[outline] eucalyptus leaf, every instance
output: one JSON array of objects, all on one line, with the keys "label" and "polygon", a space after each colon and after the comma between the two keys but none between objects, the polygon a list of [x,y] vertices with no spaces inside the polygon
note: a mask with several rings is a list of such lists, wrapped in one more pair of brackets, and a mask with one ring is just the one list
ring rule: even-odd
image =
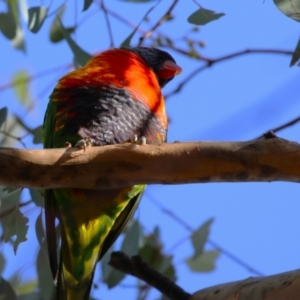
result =
[{"label": "eucalyptus leaf", "polygon": [[18,285],[17,289],[18,295],[19,293],[18,300],[40,300],[40,296],[38,292],[36,292],[37,285],[37,281],[35,280],[29,280],[24,282],[23,279],[21,283],[21,284]]},{"label": "eucalyptus leaf", "polygon": [[47,8],[42,6],[35,6],[37,7],[32,7],[28,9],[28,26],[29,30],[33,32],[33,33],[37,33],[43,24],[48,12]]},{"label": "eucalyptus leaf", "polygon": [[20,18],[18,5],[18,1],[16,0],[9,0],[11,1],[7,1],[8,9],[8,13],[12,15],[15,21],[15,27],[16,25],[15,33],[14,37],[11,39],[11,43],[16,49],[21,50],[24,52],[25,52],[25,46],[24,33],[20,25]]},{"label": "eucalyptus leaf", "polygon": [[188,17],[188,22],[192,24],[199,25],[204,25],[210,22],[218,19],[224,16],[226,14],[222,13],[215,13],[214,11],[202,8],[200,8]]},{"label": "eucalyptus leaf", "polygon": [[[5,267],[6,263],[6,261],[4,256],[2,252],[0,252],[0,273],[1,275]],[[0,294],[0,300],[1,298],[1,292]]]},{"label": "eucalyptus leaf", "polygon": [[281,12],[292,19],[298,22],[300,22],[300,1],[298,0],[292,0],[294,1],[288,0],[273,0],[274,2],[274,3]]},{"label": "eucalyptus leaf", "polygon": [[7,107],[4,107],[0,109],[0,126],[1,128],[2,124],[4,124],[7,118]]},{"label": "eucalyptus leaf", "polygon": [[36,263],[38,278],[38,284],[41,295],[42,296],[38,299],[52,299],[53,292],[55,287],[54,284],[50,268],[49,267],[49,260],[48,256],[44,250],[45,249],[47,248],[45,244],[47,243],[45,241],[38,252]]},{"label": "eucalyptus leaf", "polygon": [[5,186],[3,189],[3,192],[10,193],[11,193],[18,190],[18,192],[20,192],[20,188],[18,187]]},{"label": "eucalyptus leaf", "polygon": [[290,66],[294,66],[295,64],[299,64],[297,65],[300,66],[300,39],[299,39],[293,54],[292,57],[290,64]]},{"label": "eucalyptus leaf", "polygon": [[210,227],[213,221],[213,219],[211,218],[203,224],[195,231],[193,233],[191,237],[192,242],[194,249],[194,257],[198,257],[200,255],[204,252],[204,246],[207,240],[209,233]]},{"label": "eucalyptus leaf", "polygon": [[19,201],[20,197],[20,189],[7,193],[3,192],[3,187],[0,191],[0,196],[1,202],[0,213],[4,214],[1,219],[2,229],[3,230],[2,237],[5,242],[13,240],[13,247],[15,254],[20,243],[27,240],[26,236],[28,229],[28,218],[23,215],[20,210],[18,206]]},{"label": "eucalyptus leaf", "polygon": [[36,220],[35,225],[35,230],[36,236],[40,246],[40,248],[42,248],[44,239],[45,237],[45,233],[44,233],[42,217],[43,215],[42,211],[41,211]]},{"label": "eucalyptus leaf", "polygon": [[142,230],[141,226],[137,220],[134,220],[127,225],[124,239],[120,250],[130,256],[138,254],[139,250],[142,245],[143,241]]},{"label": "eucalyptus leaf", "polygon": [[34,129],[33,130],[33,143],[35,144],[39,144],[43,143],[43,126],[41,125],[39,126]]},{"label": "eucalyptus leaf", "polygon": [[[64,6],[63,4],[59,9],[56,16],[53,21],[50,28],[50,32],[49,37],[50,35],[50,41],[54,43],[57,43],[63,40],[64,40],[64,36],[63,32],[61,28],[60,21],[61,20],[66,8],[65,4]],[[65,28],[68,32],[70,35],[76,28],[76,26],[72,26],[74,27],[65,27]]]},{"label": "eucalyptus leaf", "polygon": [[17,28],[17,24],[13,15],[14,14],[8,13],[0,13],[0,29],[3,34],[7,39],[12,40],[16,35]]},{"label": "eucalyptus leaf", "polygon": [[93,2],[93,0],[84,0],[84,4],[83,11],[89,10],[88,9],[91,5]]},{"label": "eucalyptus leaf", "polygon": [[212,251],[207,251],[196,257],[192,257],[187,259],[186,261],[190,269],[191,270],[197,272],[206,272],[213,271],[215,268],[215,264],[216,260],[219,256],[219,252],[215,250],[210,250]]},{"label": "eucalyptus leaf", "polygon": [[15,292],[10,283],[7,281],[2,277],[0,277],[0,299],[3,300],[17,300],[17,297]]},{"label": "eucalyptus leaf", "polygon": [[23,104],[27,104],[31,101],[31,97],[29,91],[29,79],[30,77],[27,71],[23,70],[21,70],[19,71],[13,75],[12,81],[14,88],[14,90],[18,100]]},{"label": "eucalyptus leaf", "polygon": [[13,47],[24,52],[25,52],[26,48],[25,47],[25,43],[24,34],[21,28],[19,27],[18,27],[16,32],[16,36],[12,39],[11,44],[12,42]]},{"label": "eucalyptus leaf", "polygon": [[112,246],[106,253],[101,260],[102,276],[102,282],[106,284],[109,289],[110,289],[116,286],[117,285],[125,278],[126,274],[117,270],[114,268],[113,268],[108,264],[110,260],[110,256],[113,251],[113,250]]},{"label": "eucalyptus leaf", "polygon": [[37,189],[34,189],[30,188],[29,191],[32,201],[38,206],[40,207],[44,207],[43,195],[42,197],[41,192],[41,191]]}]

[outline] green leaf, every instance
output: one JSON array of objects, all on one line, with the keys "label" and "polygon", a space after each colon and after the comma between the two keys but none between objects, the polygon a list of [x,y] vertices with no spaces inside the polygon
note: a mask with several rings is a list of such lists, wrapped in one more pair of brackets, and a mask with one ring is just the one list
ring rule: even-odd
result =
[{"label": "green leaf", "polygon": [[[64,5],[62,5],[58,11],[58,12],[51,25],[50,30],[50,38],[51,42],[56,43],[61,41],[64,40],[64,36],[59,20],[61,20],[63,15],[65,11],[66,6]],[[76,26],[72,27],[67,27],[65,28],[68,32],[70,35],[76,28]]]},{"label": "green leaf", "polygon": [[210,22],[218,19],[225,15],[224,13],[216,13],[213,11],[202,8],[200,8],[188,17],[188,22],[197,25],[204,25]]},{"label": "green leaf", "polygon": [[219,255],[219,252],[215,250],[210,250],[212,251],[207,251],[203,253],[195,258],[192,257],[187,259],[186,261],[190,269],[191,270],[197,272],[207,272],[211,271],[215,269],[215,262]]},{"label": "green leaf", "polygon": [[108,287],[110,289],[116,286],[117,285],[125,278],[126,274],[115,269],[111,267],[108,263],[110,260],[110,256],[113,251],[113,250],[112,246],[106,253],[101,260],[102,274],[102,280]]},{"label": "green leaf", "polygon": [[93,0],[84,0],[84,4],[83,11],[86,11],[90,6],[93,2]]},{"label": "green leaf", "polygon": [[141,247],[143,243],[142,229],[141,226],[137,220],[133,220],[127,225],[124,239],[120,250],[130,256],[138,254],[139,250]]},{"label": "green leaf", "polygon": [[34,129],[33,130],[33,143],[35,144],[39,144],[43,143],[43,126],[41,125],[39,126]]},{"label": "green leaf", "polygon": [[47,8],[46,8],[42,6],[35,6],[37,7],[32,7],[28,9],[28,18],[29,18],[28,22],[28,26],[29,30],[33,32],[33,33],[37,33],[41,27],[47,15]]},{"label": "green leaf", "polygon": [[[139,23],[135,28],[131,34],[122,42],[120,47],[130,47],[131,40],[144,20],[147,19],[148,16],[153,9],[159,4],[161,0],[159,0],[155,5],[148,10],[142,19]],[[142,2],[140,1],[133,1],[136,2]],[[147,2],[149,2],[148,0]]]},{"label": "green leaf", "polygon": [[3,192],[10,193],[11,193],[18,190],[18,192],[20,192],[20,188],[19,187],[15,187],[7,186],[3,188]]},{"label": "green leaf", "polygon": [[86,64],[92,57],[92,56],[81,48],[71,37],[69,32],[64,28],[62,23],[59,20],[63,34],[71,49],[74,55],[74,57],[77,63],[82,66]]},{"label": "green leaf", "polygon": [[15,37],[11,42],[14,47],[15,48],[19,50],[22,50],[24,53],[26,49],[25,50],[25,45],[24,34],[21,28],[19,27],[18,26],[16,35]]},{"label": "green leaf", "polygon": [[[41,300],[41,296],[39,292],[40,291],[34,291],[34,292],[23,294],[18,296],[17,300]],[[26,286],[24,287],[29,289],[31,284],[32,288],[34,285],[34,283],[36,287],[36,283],[34,282],[30,282],[25,284],[29,286],[28,287]]]},{"label": "green leaf", "polygon": [[3,238],[5,242],[13,240],[13,247],[15,254],[20,243],[27,240],[26,236],[28,228],[28,218],[23,215],[19,209],[18,205],[20,197],[20,189],[15,190],[9,193],[3,192],[3,187],[0,191],[1,206],[0,207],[0,213],[5,214],[1,219],[1,221],[3,232]]},{"label": "green leaf", "polygon": [[[2,252],[0,252],[0,273],[1,275],[5,267],[6,263],[6,261],[4,255],[3,256]],[[0,300],[1,298],[1,292],[0,294]]]},{"label": "green leaf", "polygon": [[40,191],[39,190],[30,188],[29,190],[31,197],[32,201],[38,206],[40,207],[44,207],[44,203],[43,198]]},{"label": "green leaf", "polygon": [[145,261],[158,271],[172,280],[176,279],[175,269],[172,263],[173,256],[168,255],[164,255],[163,250],[162,243],[160,239],[159,229],[160,228],[156,227],[151,234],[145,237],[144,246],[140,249],[139,254]]},{"label": "green leaf", "polygon": [[17,300],[17,297],[15,292],[9,282],[5,280],[1,277],[0,278],[0,299],[3,300]]},{"label": "green leaf", "polygon": [[17,291],[19,295],[18,298],[18,300],[39,300],[40,298],[36,292],[35,291],[36,287],[37,289],[37,283],[35,280],[31,280],[29,281],[23,282],[17,287]]},{"label": "green leaf", "polygon": [[292,0],[294,1],[288,0],[273,0],[274,2],[274,3],[281,12],[292,19],[298,22],[300,22],[300,1],[298,0]]},{"label": "green leaf", "polygon": [[292,57],[290,64],[290,68],[291,67],[298,63],[298,66],[300,66],[300,39],[299,39],[293,54]]},{"label": "green leaf", "polygon": [[19,71],[13,75],[12,82],[14,86],[14,90],[18,99],[23,104],[27,104],[29,103],[31,99],[29,91],[29,80],[30,76],[27,71],[23,70],[21,70]]},{"label": "green leaf", "polygon": [[159,262],[157,270],[164,275],[172,280],[176,281],[176,275],[175,268],[172,262],[173,258],[173,256],[162,256],[161,259],[160,264]]},{"label": "green leaf", "polygon": [[4,107],[0,109],[0,126],[1,128],[2,124],[4,124],[7,118],[7,107]]},{"label": "green leaf", "polygon": [[4,234],[4,241],[7,242],[13,237],[16,236],[16,238],[13,243],[13,247],[15,254],[16,254],[19,244],[27,240],[26,236],[28,229],[28,223],[29,219],[23,215],[19,209],[19,208],[15,207],[12,213],[2,218],[2,223]]},{"label": "green leaf", "polygon": [[22,51],[25,52],[25,47],[24,34],[20,25],[20,18],[18,6],[18,1],[16,0],[9,0],[11,1],[7,1],[8,7],[8,13],[10,13],[13,15],[16,25],[16,31],[15,35],[11,40],[12,45],[17,49]]},{"label": "green leaf", "polygon": [[0,13],[0,29],[3,34],[7,39],[12,40],[16,35],[17,28],[17,24],[14,17],[12,13],[8,12],[9,13]]},{"label": "green leaf", "polygon": [[37,257],[36,263],[38,278],[38,283],[41,294],[39,299],[52,299],[52,297],[54,289],[54,284],[51,272],[49,266],[49,261],[48,256],[46,250],[46,243],[44,240],[44,242],[41,249],[40,247]]},{"label": "green leaf", "polygon": [[[20,198],[20,193],[21,189],[17,189],[8,187],[0,187],[0,213],[3,213],[9,210],[14,208],[17,204],[18,205]],[[1,218],[0,221],[2,220]]]},{"label": "green leaf", "polygon": [[43,245],[43,241],[45,237],[45,235],[43,227],[42,216],[43,216],[42,209],[36,220],[35,225],[35,230],[36,236],[40,246],[41,248]]},{"label": "green leaf", "polygon": [[204,250],[204,246],[207,240],[209,234],[209,230],[211,225],[213,221],[213,218],[211,218],[203,224],[195,231],[193,233],[191,237],[192,242],[194,249],[194,258],[195,258],[202,254]]}]

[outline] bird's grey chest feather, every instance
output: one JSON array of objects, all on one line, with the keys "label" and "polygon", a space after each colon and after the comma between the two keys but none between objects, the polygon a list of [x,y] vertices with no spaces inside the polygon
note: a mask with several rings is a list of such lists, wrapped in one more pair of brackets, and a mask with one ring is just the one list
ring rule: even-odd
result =
[{"label": "bird's grey chest feather", "polygon": [[145,136],[148,143],[158,143],[157,137],[160,136],[161,141],[165,140],[167,130],[160,121],[143,103],[133,99],[126,89],[121,88],[109,87],[104,87],[100,89],[90,88],[77,88],[77,93],[73,92],[72,99],[72,105],[69,109],[70,115],[74,116],[68,122],[67,127],[77,132],[81,138],[91,138],[95,141],[95,145],[106,145],[126,142],[132,140],[136,134],[138,138]]}]

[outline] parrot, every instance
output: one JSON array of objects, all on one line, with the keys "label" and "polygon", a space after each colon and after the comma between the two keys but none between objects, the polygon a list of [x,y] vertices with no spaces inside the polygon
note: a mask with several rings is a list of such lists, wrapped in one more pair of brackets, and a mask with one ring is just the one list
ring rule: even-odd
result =
[{"label": "parrot", "polygon": [[[94,56],[83,66],[62,77],[54,88],[50,96],[44,120],[44,149],[52,148],[75,147],[85,150],[86,147],[118,144],[130,142],[137,143],[160,144],[166,142],[168,123],[163,96],[161,90],[174,76],[180,74],[182,70],[168,52],[156,48],[138,47],[112,48]],[[89,299],[96,265],[120,234],[135,211],[146,185],[135,185],[126,187],[102,190],[90,190],[77,188],[45,189],[45,213],[46,235],[50,267],[56,287],[55,299],[72,300]],[[57,256],[56,218],[58,219],[61,237],[59,262]]]}]

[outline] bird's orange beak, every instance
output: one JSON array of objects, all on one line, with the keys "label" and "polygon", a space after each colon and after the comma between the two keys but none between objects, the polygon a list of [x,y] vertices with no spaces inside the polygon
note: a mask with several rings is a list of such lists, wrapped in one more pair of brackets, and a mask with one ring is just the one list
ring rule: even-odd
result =
[{"label": "bird's orange beak", "polygon": [[158,77],[164,79],[172,78],[173,77],[181,73],[182,72],[182,68],[172,61],[170,60],[166,60],[168,61],[165,61],[161,69],[158,73]]}]

